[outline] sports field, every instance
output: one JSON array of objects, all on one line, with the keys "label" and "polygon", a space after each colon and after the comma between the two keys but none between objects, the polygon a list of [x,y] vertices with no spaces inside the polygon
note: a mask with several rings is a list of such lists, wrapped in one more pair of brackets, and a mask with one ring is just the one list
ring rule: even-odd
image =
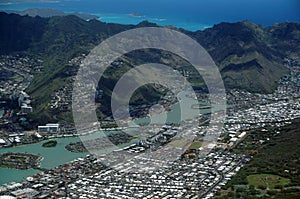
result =
[{"label": "sports field", "polygon": [[267,174],[254,174],[256,175],[251,175],[247,177],[247,180],[250,185],[254,185],[256,187],[265,187],[269,189],[273,189],[277,187],[276,186],[280,185],[282,186],[286,185],[290,183],[290,179],[284,178],[277,175]]}]

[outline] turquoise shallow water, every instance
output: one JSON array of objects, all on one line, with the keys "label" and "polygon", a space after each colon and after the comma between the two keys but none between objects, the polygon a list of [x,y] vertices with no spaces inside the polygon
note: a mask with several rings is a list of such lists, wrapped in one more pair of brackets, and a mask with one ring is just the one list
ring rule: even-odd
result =
[{"label": "turquoise shallow water", "polygon": [[[41,147],[44,141],[39,143],[29,145],[25,145],[11,148],[4,148],[0,149],[0,153],[11,152],[25,152],[40,155],[44,157],[41,163],[41,167],[49,169],[60,165],[73,160],[77,158],[84,156],[89,153],[73,153],[66,150],[65,146],[71,142],[78,142],[80,139],[77,137],[71,137],[69,138],[58,138],[56,139],[58,143],[56,147],[50,148]],[[180,99],[186,103],[182,103],[182,108],[179,104],[175,104],[171,106],[172,111],[167,113],[167,122],[178,122],[181,120],[187,119],[199,114],[199,109],[191,109],[191,105],[199,102],[194,99],[186,97],[185,93],[180,94]],[[0,185],[3,184],[15,181],[15,182],[19,182],[23,180],[27,177],[37,173],[40,171],[34,170],[20,170],[14,169],[0,168]],[[149,121],[149,118],[142,118],[135,121],[135,123],[140,124]],[[100,136],[98,135],[92,135],[86,136],[88,140],[95,138]],[[200,111],[202,113],[206,113],[210,112],[210,109],[205,109]],[[117,133],[114,131],[109,131],[104,133],[106,134]],[[157,115],[159,121],[161,116],[162,115]],[[189,110],[181,112],[181,108],[182,109]],[[134,141],[132,142],[126,145],[134,143]]]},{"label": "turquoise shallow water", "polygon": [[[44,158],[41,163],[41,167],[44,168],[49,169],[53,168],[80,157],[83,157],[89,153],[73,153],[66,150],[65,147],[67,145],[71,142],[76,142],[80,141],[80,137],[70,137],[68,138],[57,138],[57,143],[56,147],[48,148],[42,147],[42,145],[45,141],[38,143],[29,145],[25,145],[11,148],[1,148],[0,153],[13,152],[23,152],[40,155]],[[164,117],[165,115],[162,113],[155,116],[154,120],[162,124],[166,122],[176,123],[187,119],[191,119],[200,114],[199,113],[203,114],[210,113],[211,109],[192,109],[191,105],[199,103],[197,102],[199,101],[192,98],[187,97],[188,91],[186,92],[182,92],[178,95],[180,102],[175,104],[170,107],[171,111],[166,113],[166,119]],[[11,182],[19,182],[23,181],[27,177],[35,174],[39,172],[38,170],[20,170],[14,169],[0,168],[0,185]],[[82,140],[87,140],[94,139],[105,135],[103,134],[91,134],[87,136],[81,137]],[[150,119],[146,117],[134,120],[134,123],[137,124],[149,123]],[[119,147],[124,147],[134,143],[135,139],[131,142],[125,144]],[[104,133],[107,135],[109,134],[118,133],[115,131],[108,131]],[[221,110],[222,106],[216,107],[216,110]],[[210,104],[204,103],[200,103],[203,105],[208,105]],[[111,151],[111,149],[107,149],[107,150]],[[107,151],[103,151],[104,154]]]},{"label": "turquoise shallow water", "polygon": [[130,24],[137,24],[146,20],[150,22],[165,26],[171,25],[179,28],[183,28],[191,31],[202,30],[206,28],[211,27],[213,23],[199,17],[191,17],[192,13],[180,14],[176,9],[172,12],[165,12],[164,10],[172,11],[167,8],[169,3],[163,2],[147,5],[150,2],[137,3],[137,1],[129,0],[123,0],[120,2],[117,0],[108,1],[104,0],[99,1],[97,0],[84,0],[70,1],[66,0],[56,1],[32,1],[28,2],[22,1],[15,2],[14,0],[4,0],[4,2],[0,2],[0,10],[23,10],[33,8],[51,8],[63,11],[67,13],[77,12],[88,13],[98,16],[101,21],[109,23]]},{"label": "turquoise shallow water", "polygon": [[[24,1],[20,0],[2,0],[0,3],[0,10],[22,10],[30,8],[51,8],[61,10],[67,12],[79,12],[96,14],[100,17],[102,21],[126,24],[136,24],[144,20],[146,20],[163,25],[171,25],[189,30],[200,30],[222,22],[233,22],[247,20],[266,26],[276,23],[289,21],[296,22],[300,22],[300,2],[297,0],[242,0],[183,0],[123,0],[49,0],[45,1],[37,0]],[[139,16],[133,16],[129,14],[134,13]]]},{"label": "turquoise shallow water", "polygon": [[21,170],[5,168],[0,168],[0,185],[3,185],[7,183],[16,182],[20,182],[26,179],[26,177],[31,176],[40,172],[37,170]]},{"label": "turquoise shallow water", "polygon": [[183,20],[177,20],[152,16],[140,15],[142,16],[134,16],[131,14],[119,14],[107,13],[109,14],[103,13],[92,13],[95,15],[99,16],[99,20],[105,22],[110,23],[131,24],[137,24],[141,22],[146,20],[150,22],[158,24],[162,26],[175,26],[181,28],[185,28],[185,29],[194,31],[198,30],[202,30],[211,27],[211,25],[202,23]]},{"label": "turquoise shallow water", "polygon": [[[40,155],[44,157],[41,163],[41,167],[49,169],[60,165],[73,160],[77,158],[85,156],[88,153],[74,153],[67,151],[64,147],[71,142],[76,142],[80,139],[76,137],[71,138],[60,138],[56,139],[58,142],[57,146],[52,148],[46,148],[41,146],[43,142],[29,145],[25,145],[11,148],[4,148],[0,149],[0,153],[11,152],[25,152]],[[37,173],[40,171],[34,170],[20,170],[14,169],[0,168],[0,184],[8,183],[14,181],[18,182],[21,181],[27,177]]]}]

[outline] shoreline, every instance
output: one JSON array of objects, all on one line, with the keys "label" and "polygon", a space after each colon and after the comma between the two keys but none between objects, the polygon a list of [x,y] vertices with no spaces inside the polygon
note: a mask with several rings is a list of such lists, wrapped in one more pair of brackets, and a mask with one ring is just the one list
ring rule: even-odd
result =
[{"label": "shoreline", "polygon": [[[194,32],[200,30],[202,31],[208,28],[212,28],[211,27],[216,24],[207,24],[176,19],[169,19],[164,17],[147,15],[142,14],[136,15],[133,13],[115,13],[103,12],[101,13],[89,12],[69,11],[61,9],[55,8],[48,8],[58,11],[64,12],[66,14],[63,16],[72,15],[77,15],[79,14],[83,16],[93,16],[97,20],[106,23],[111,23],[123,25],[136,25],[144,21],[147,21],[151,23],[154,23],[160,26],[167,27],[171,26],[180,29],[184,29],[188,31]],[[2,9],[0,4],[0,12],[4,12],[8,13],[19,12],[25,11],[29,9],[49,9],[44,7],[40,8],[34,7],[26,8],[28,7],[19,9],[17,8]],[[93,20],[89,19],[85,21]],[[21,13],[16,13],[19,14]]]}]

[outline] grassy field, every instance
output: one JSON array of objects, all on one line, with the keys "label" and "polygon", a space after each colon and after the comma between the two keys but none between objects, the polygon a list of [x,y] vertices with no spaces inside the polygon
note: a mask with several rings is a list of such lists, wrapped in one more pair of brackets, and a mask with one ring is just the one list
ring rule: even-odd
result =
[{"label": "grassy field", "polygon": [[252,185],[256,187],[256,188],[260,188],[264,187],[268,189],[274,189],[279,186],[277,185],[284,186],[285,186],[289,184],[290,183],[290,179],[284,178],[277,175],[267,174],[253,174],[255,175],[251,175],[247,176],[247,180],[249,185]]},{"label": "grassy field", "polygon": [[189,149],[198,149],[202,146],[202,142],[196,141],[197,142],[194,142],[190,145]]},{"label": "grassy field", "polygon": [[[222,188],[223,190],[218,193],[215,199],[230,199],[237,198],[252,199],[256,198],[293,199],[300,198],[300,147],[299,131],[300,127],[300,119],[296,119],[291,125],[279,128],[269,128],[265,131],[257,130],[249,132],[244,140],[232,150],[234,153],[253,154],[253,159],[247,164]],[[265,140],[261,145],[260,140]]]},{"label": "grassy field", "polygon": [[15,74],[11,79],[14,81],[18,82],[22,82],[24,79],[21,75]]}]

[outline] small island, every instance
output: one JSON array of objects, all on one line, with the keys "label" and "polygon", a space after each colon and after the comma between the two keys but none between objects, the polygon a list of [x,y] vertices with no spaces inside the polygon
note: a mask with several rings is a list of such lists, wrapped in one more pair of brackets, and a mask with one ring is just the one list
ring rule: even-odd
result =
[{"label": "small island", "polygon": [[129,14],[129,15],[133,17],[141,17],[145,16],[139,13],[134,12]]},{"label": "small island", "polygon": [[49,147],[47,148],[51,147],[55,147],[57,145],[57,141],[55,140],[51,140],[42,144],[42,147]]},{"label": "small island", "polygon": [[21,169],[30,169],[34,168],[37,169],[39,168],[42,157],[37,155],[25,153],[13,153],[9,152],[9,153],[0,154],[0,167],[12,168]]},{"label": "small island", "polygon": [[208,109],[213,108],[211,106],[207,105],[194,104],[190,107],[193,109]]}]

